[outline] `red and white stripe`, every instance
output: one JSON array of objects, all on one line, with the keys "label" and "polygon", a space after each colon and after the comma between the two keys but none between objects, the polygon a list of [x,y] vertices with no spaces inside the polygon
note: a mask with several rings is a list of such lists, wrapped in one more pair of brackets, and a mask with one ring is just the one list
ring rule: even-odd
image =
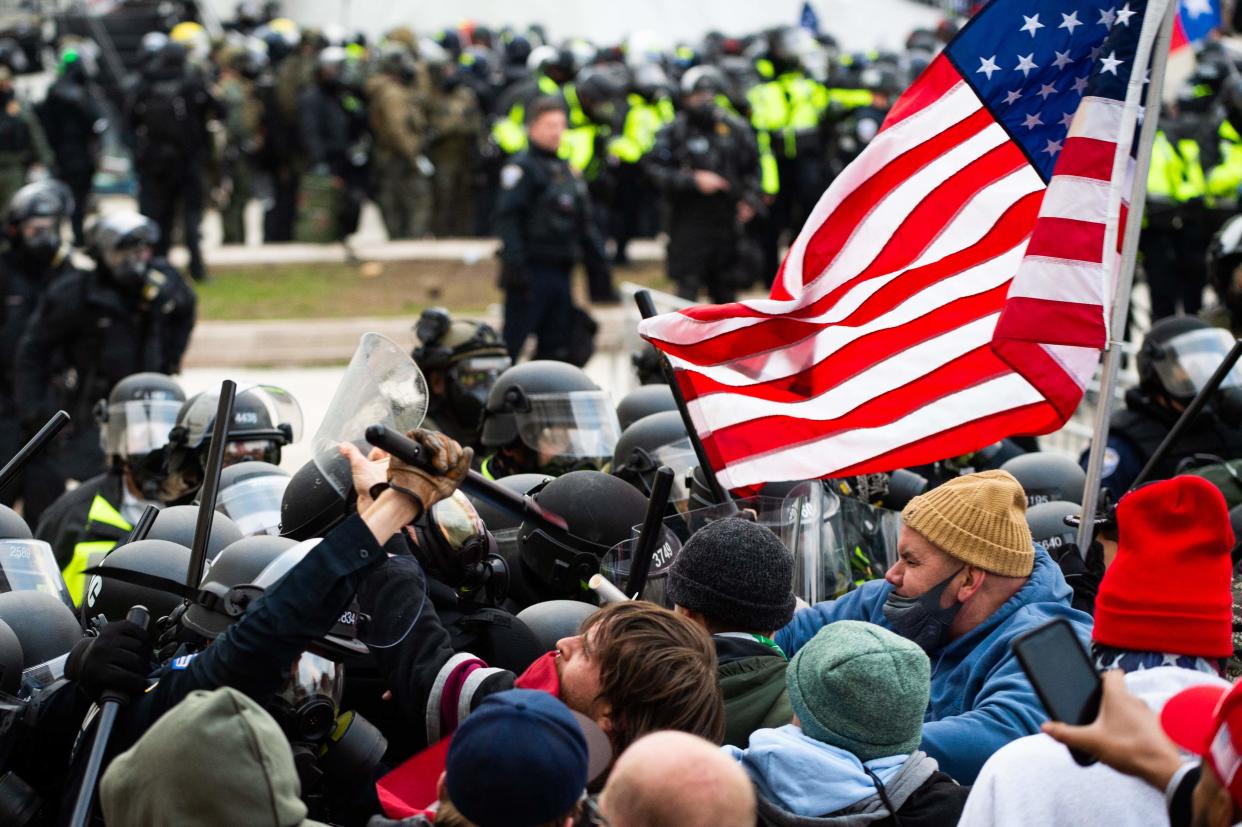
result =
[{"label": "red and white stripe", "polygon": [[1118,233],[1133,172],[1129,144],[1141,87],[1124,106],[1087,97],[1076,115],[1049,186],[942,54],[898,101],[880,133],[824,194],[789,251],[768,299],[697,307],[643,321],[639,332],[667,354],[721,484],[736,490],[772,481],[883,471],[967,453],[1013,433],[1044,433],[1060,427],[1075,407],[1107,335],[1106,299],[1117,265]]}]

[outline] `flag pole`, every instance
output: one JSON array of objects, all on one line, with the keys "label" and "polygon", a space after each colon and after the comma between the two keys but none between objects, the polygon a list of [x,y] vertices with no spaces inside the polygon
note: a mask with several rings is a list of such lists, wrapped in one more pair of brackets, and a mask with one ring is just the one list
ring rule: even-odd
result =
[{"label": "flag pole", "polygon": [[1094,428],[1086,473],[1087,479],[1077,537],[1078,547],[1085,553],[1092,539],[1094,517],[1099,501],[1103,461],[1108,438],[1113,397],[1121,362],[1121,341],[1117,339],[1118,331],[1124,331],[1129,306],[1146,198],[1146,183],[1153,144],[1161,107],[1161,96],[1174,18],[1177,11],[1177,0],[1169,0],[1153,45],[1149,63],[1150,73],[1130,199],[1110,328],[1110,339],[1104,352]]}]

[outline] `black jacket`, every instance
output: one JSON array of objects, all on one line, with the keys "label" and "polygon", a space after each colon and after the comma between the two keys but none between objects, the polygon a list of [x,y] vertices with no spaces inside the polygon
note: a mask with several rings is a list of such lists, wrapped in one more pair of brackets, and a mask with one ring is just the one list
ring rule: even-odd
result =
[{"label": "black jacket", "polygon": [[76,419],[91,422],[92,408],[121,378],[143,371],[177,374],[195,321],[196,298],[180,274],[160,259],[155,261],[143,297],[127,295],[97,272],[68,271],[49,284],[39,305],[28,321],[18,345],[15,372],[15,394],[24,421],[41,423],[60,407]]},{"label": "black jacket", "polygon": [[351,122],[341,98],[341,92],[331,90],[320,84],[311,84],[304,89],[299,96],[300,139],[309,169],[325,164],[333,175],[344,176],[348,166],[348,153],[351,143],[350,130]]},{"label": "black jacket", "polygon": [[55,278],[74,269],[70,263],[67,255],[44,272],[36,272],[34,266],[13,249],[9,249],[0,254],[0,291],[3,295],[2,316],[0,320],[0,416],[9,417],[16,415],[16,406],[14,398],[15,369],[19,342],[29,319],[34,312],[46,285]]},{"label": "black jacket", "polygon": [[98,90],[89,88],[85,81],[76,80],[67,76],[59,79],[51,86],[44,101],[36,110],[55,159],[57,175],[94,171],[99,139],[108,125]]},{"label": "black jacket", "polygon": [[605,252],[591,214],[591,202],[584,183],[575,175],[567,163],[556,155],[533,146],[515,155],[501,171],[495,218],[495,230],[502,243],[501,257],[506,265],[519,268],[543,262],[571,265],[584,260],[588,269],[607,267]]},{"label": "black jacket", "polygon": [[123,473],[119,470],[113,469],[85,481],[74,489],[65,493],[42,513],[35,534],[36,539],[48,542],[52,547],[58,566],[63,570],[72,559],[75,546],[80,542],[109,540],[120,541],[127,533],[113,526],[87,520],[96,495],[100,495],[119,512],[123,501]]}]

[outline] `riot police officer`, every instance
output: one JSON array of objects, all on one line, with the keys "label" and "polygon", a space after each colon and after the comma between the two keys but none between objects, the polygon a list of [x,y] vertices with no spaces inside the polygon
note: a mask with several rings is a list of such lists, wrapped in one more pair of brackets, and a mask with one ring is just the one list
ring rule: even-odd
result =
[{"label": "riot police officer", "polygon": [[444,308],[429,308],[423,312],[415,329],[420,343],[412,355],[428,384],[430,396],[424,427],[445,433],[462,445],[478,449],[482,415],[491,389],[500,375],[513,364],[507,351],[494,330],[487,324],[469,320],[453,320]]},{"label": "riot police officer", "polygon": [[682,79],[684,110],[658,134],[649,171],[669,201],[669,241],[667,257],[668,276],[677,284],[679,296],[696,302],[701,289],[706,288],[713,303],[733,302],[740,276],[735,272],[740,227],[750,221],[761,207],[758,154],[750,129],[739,119],[724,111],[714,100],[726,87],[723,75],[713,67],[700,66],[689,70]]},{"label": "riot police officer", "polygon": [[[184,279],[166,260],[151,257],[159,233],[153,221],[135,212],[117,212],[101,218],[92,229],[90,251],[97,267],[91,272],[70,270],[49,285],[39,306],[28,320],[17,349],[15,388],[24,430],[32,434],[58,407],[69,411],[73,419],[53,448],[32,463],[55,474],[60,486],[51,499],[59,496],[67,479],[85,480],[105,470],[98,429],[91,412],[97,400],[108,397],[113,387],[126,376],[144,371],[177,374],[195,319],[195,296]],[[27,505],[27,518],[35,521],[49,502]]]},{"label": "riot police officer", "polygon": [[1202,314],[1206,320],[1215,325],[1232,331],[1234,335],[1242,335],[1242,216],[1234,216],[1228,220],[1214,236],[1208,250],[1207,259],[1208,278],[1217,299],[1217,304],[1204,310]]},{"label": "riot police officer", "polygon": [[60,76],[48,91],[47,97],[36,109],[55,159],[54,176],[67,184],[73,195],[72,223],[75,243],[81,245],[85,242],[84,221],[99,152],[99,143],[108,123],[97,89],[92,88],[83,61],[75,49],[66,49],[61,56],[59,66]]},{"label": "riot police officer", "polygon": [[59,497],[43,514],[36,531],[37,537],[51,544],[73,601],[81,603],[85,579],[83,573],[128,533],[147,505],[159,505],[158,495],[162,480],[163,450],[185,396],[180,386],[168,376],[157,373],[140,373],[125,378],[116,384],[106,402],[101,401],[95,415],[102,428],[108,470]]},{"label": "riot police officer", "polygon": [[533,361],[511,367],[501,375],[491,389],[483,416],[481,443],[490,452],[481,465],[480,472],[491,479],[522,473],[541,473],[554,476],[576,470],[601,469],[612,457],[620,431],[615,411],[607,395],[581,370],[566,363],[550,361]]},{"label": "riot police officer", "polygon": [[[46,180],[25,186],[16,193],[8,206],[4,227],[6,246],[0,254],[0,282],[3,286],[3,323],[0,327],[0,456],[11,457],[20,447],[22,431],[14,384],[18,342],[47,284],[59,275],[72,269],[68,247],[61,237],[62,224],[73,211],[72,199],[66,186],[58,181]],[[46,504],[59,495],[56,479],[44,480],[49,489],[43,494],[33,493],[41,484],[37,471],[33,474],[24,474],[3,492],[4,503],[12,505],[30,486],[33,500]]]},{"label": "riot police officer", "polygon": [[583,258],[589,272],[603,273],[609,269],[603,245],[591,215],[591,203],[584,184],[556,154],[567,123],[564,107],[554,98],[537,98],[525,111],[530,144],[529,148],[515,155],[501,171],[494,229],[502,242],[500,283],[505,293],[503,337],[511,358],[516,360],[529,334],[537,336],[536,359],[567,359],[573,344],[570,332],[574,312],[570,290],[571,270]]},{"label": "riot police officer", "polygon": [[[223,458],[223,468],[241,462],[258,461],[279,466],[282,447],[300,440],[302,425],[301,407],[286,390],[270,385],[256,385],[239,389],[235,396],[231,421],[225,431],[226,441]],[[189,502],[201,486],[219,399],[218,390],[198,394],[182,405],[171,431],[165,459],[165,479],[159,497],[168,504]]]},{"label": "riot police officer", "polygon": [[[1126,492],[1180,416],[1222,361],[1234,341],[1230,334],[1195,317],[1177,316],[1158,320],[1145,337],[1136,361],[1141,384],[1126,391],[1125,408],[1113,414],[1103,466],[1103,483],[1117,500]],[[1186,428],[1173,448],[1160,460],[1149,479],[1165,479],[1175,474],[1183,460],[1199,454],[1228,461],[1242,456],[1242,382],[1235,367],[1197,419]],[[1079,460],[1085,467],[1086,451]]]}]

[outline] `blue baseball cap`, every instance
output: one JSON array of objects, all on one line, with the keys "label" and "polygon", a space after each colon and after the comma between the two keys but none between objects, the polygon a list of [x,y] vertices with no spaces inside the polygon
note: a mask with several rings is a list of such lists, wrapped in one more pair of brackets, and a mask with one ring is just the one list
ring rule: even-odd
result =
[{"label": "blue baseball cap", "polygon": [[445,766],[447,791],[453,803],[463,816],[480,827],[534,827],[568,814],[582,796],[594,765],[599,765],[598,737],[590,737],[590,748],[584,725],[602,735],[592,722],[577,715],[556,697],[543,691],[515,689],[495,694],[483,700],[456,730],[449,747]]}]

